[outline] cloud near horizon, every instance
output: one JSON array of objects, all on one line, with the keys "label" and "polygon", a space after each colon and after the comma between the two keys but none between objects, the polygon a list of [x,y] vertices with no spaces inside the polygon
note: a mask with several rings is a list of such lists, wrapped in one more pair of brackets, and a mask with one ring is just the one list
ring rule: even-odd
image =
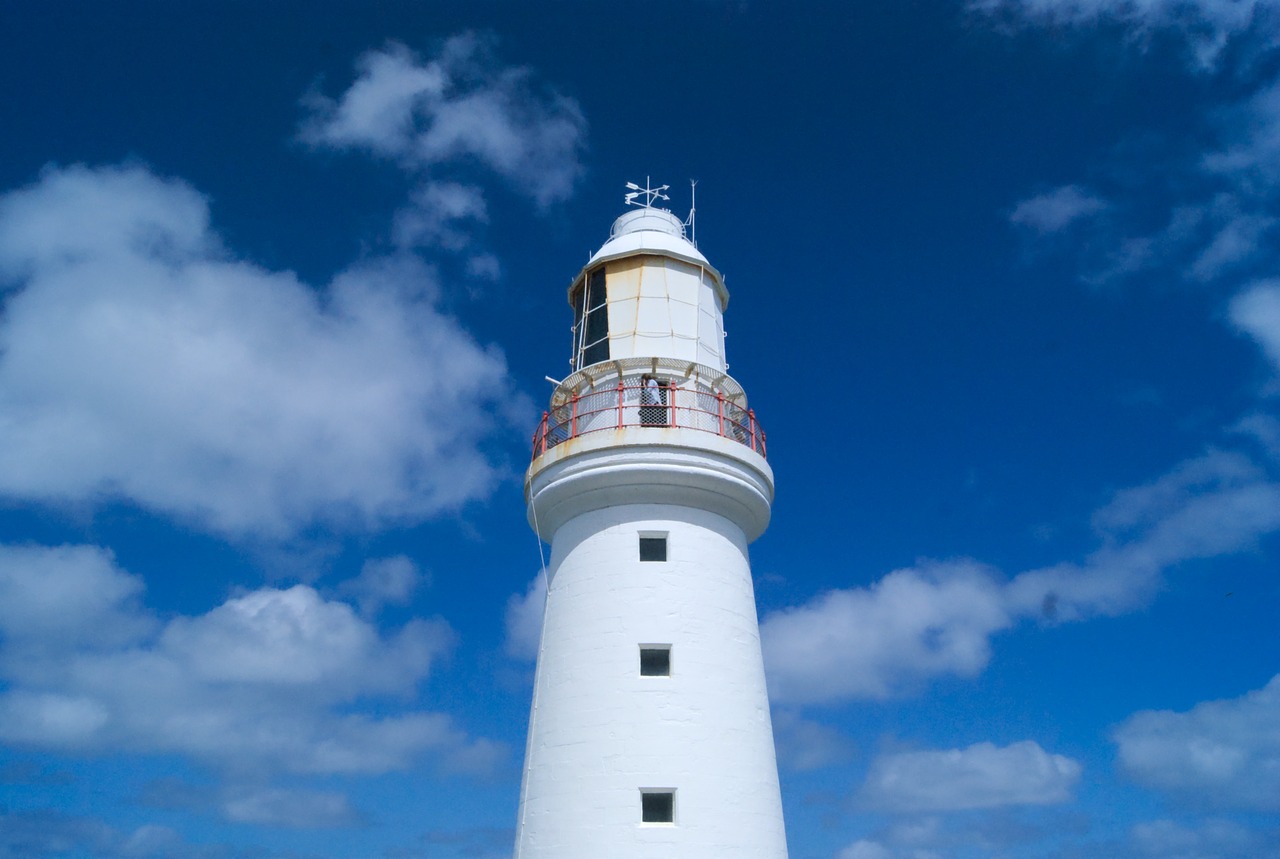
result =
[{"label": "cloud near horizon", "polygon": [[866,807],[894,812],[947,811],[996,808],[1009,806],[1058,804],[1070,801],[1083,769],[1079,763],[1067,757],[1047,753],[1034,741],[1021,741],[1002,748],[988,742],[978,743],[963,749],[901,752],[882,755],[873,762],[866,780],[858,794],[858,801]]},{"label": "cloud near horizon", "polygon": [[1192,827],[1167,818],[1135,824],[1130,833],[1130,839],[1135,849],[1135,856],[1163,859],[1274,859],[1279,856],[1280,830],[1252,830],[1232,820],[1210,819]]},{"label": "cloud near horizon", "polygon": [[1210,450],[1150,483],[1120,492],[1093,517],[1101,546],[1082,561],[1026,571],[1005,580],[996,570],[974,561],[926,562],[890,573],[871,586],[830,590],[801,605],[767,613],[760,624],[771,699],[782,704],[799,705],[854,700],[880,700],[912,693],[939,676],[975,677],[988,665],[993,636],[1022,622],[1061,623],[1122,614],[1145,605],[1158,590],[1167,571],[1187,561],[1225,555],[1248,548],[1265,535],[1280,531],[1280,482],[1271,478],[1267,468],[1238,453]]},{"label": "cloud near horizon", "polygon": [[[470,738],[444,714],[417,710],[407,703],[420,682],[453,645],[454,633],[443,619],[414,620],[385,634],[343,602],[327,601],[309,586],[260,589],[234,596],[204,614],[161,620],[141,605],[142,581],[117,566],[109,552],[95,546],[0,546],[0,681],[0,741],[20,747],[78,753],[107,751],[182,755],[227,772],[268,777],[282,773],[316,774],[379,773],[405,768],[426,754],[457,771],[486,771],[504,752],[488,740]],[[368,708],[364,701],[403,700],[402,706]]]},{"label": "cloud near horizon", "polygon": [[1202,702],[1185,712],[1143,711],[1130,716],[1114,732],[1120,764],[1130,777],[1146,786],[1172,794],[1196,806],[1223,809],[1242,809],[1273,813],[1280,812],[1280,674],[1272,678],[1263,688],[1234,699]]}]

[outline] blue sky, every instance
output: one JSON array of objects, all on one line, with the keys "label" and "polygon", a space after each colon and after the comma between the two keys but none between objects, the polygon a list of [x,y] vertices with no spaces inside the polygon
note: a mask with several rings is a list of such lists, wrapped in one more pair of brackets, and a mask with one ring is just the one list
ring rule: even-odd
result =
[{"label": "blue sky", "polygon": [[727,277],[727,355],[766,429],[779,492],[770,529],[752,548],[791,853],[797,859],[1280,857],[1280,254],[1280,8],[1269,0],[998,0],[859,3],[281,3],[9,3],[0,10],[0,853],[3,857],[501,857],[511,848],[536,636],[538,545],[526,523],[520,483],[535,422],[570,356],[565,286],[619,215],[626,180],[669,182],[679,215],[698,179],[698,246]]}]

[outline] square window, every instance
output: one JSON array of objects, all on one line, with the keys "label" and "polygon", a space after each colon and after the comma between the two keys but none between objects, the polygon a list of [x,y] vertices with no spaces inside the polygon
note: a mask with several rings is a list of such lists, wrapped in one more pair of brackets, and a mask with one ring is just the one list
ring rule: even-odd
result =
[{"label": "square window", "polygon": [[674,791],[642,791],[642,823],[674,823]]},{"label": "square window", "polygon": [[665,562],[667,558],[667,537],[663,536],[639,536],[639,561],[644,562]]},{"label": "square window", "polygon": [[665,677],[671,675],[670,646],[641,646],[640,651],[640,675],[650,677]]}]

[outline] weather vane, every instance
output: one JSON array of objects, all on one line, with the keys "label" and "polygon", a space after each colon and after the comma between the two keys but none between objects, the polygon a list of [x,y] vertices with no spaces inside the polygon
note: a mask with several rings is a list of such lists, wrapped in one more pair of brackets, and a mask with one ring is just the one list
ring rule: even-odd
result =
[{"label": "weather vane", "polygon": [[[646,176],[646,186],[642,188],[633,182],[626,182],[626,188],[630,189],[630,193],[623,195],[626,205],[641,205],[647,208],[652,207],[655,201],[660,200],[669,201],[669,196],[664,193],[670,186],[665,184],[656,188],[650,187],[650,179]],[[644,196],[643,202],[638,202],[636,198]]]}]

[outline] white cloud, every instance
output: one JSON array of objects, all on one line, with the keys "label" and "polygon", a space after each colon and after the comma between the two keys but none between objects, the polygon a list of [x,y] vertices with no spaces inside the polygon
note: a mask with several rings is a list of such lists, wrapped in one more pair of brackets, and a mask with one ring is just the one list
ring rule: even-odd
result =
[{"label": "white cloud", "polygon": [[121,646],[134,641],[154,629],[155,622],[141,613],[138,601],[144,589],[141,581],[118,570],[110,553],[96,547],[80,546],[43,547],[0,545],[0,630],[4,631],[8,653],[35,654],[81,648]]},{"label": "white cloud", "polygon": [[[1143,163],[1123,163],[1106,171],[1146,190],[1111,195],[1108,218],[1096,220],[1080,238],[1088,282],[1102,283],[1157,269],[1176,270],[1189,281],[1207,284],[1248,272],[1249,267],[1274,261],[1275,207],[1280,185],[1280,89],[1273,77],[1240,74],[1263,81],[1260,87],[1236,104],[1204,113],[1201,136],[1219,141],[1199,153],[1189,153],[1179,146],[1167,146],[1162,154],[1143,143]],[[1130,36],[1143,40],[1158,28],[1178,32],[1190,42],[1202,68],[1216,68],[1230,39],[1238,40],[1242,49],[1228,54],[1237,65],[1246,65],[1280,42],[1280,5],[1272,0],[978,0],[969,6],[1016,23],[1052,26],[1088,26],[1100,20],[1124,23]],[[1075,184],[1024,202],[1015,209],[1013,222],[1041,233],[1052,233],[1095,213],[1101,201]],[[1150,231],[1150,202],[1163,197],[1171,201],[1164,227]]]},{"label": "white cloud", "polygon": [[1252,337],[1275,366],[1277,373],[1280,373],[1280,281],[1265,281],[1253,285],[1234,298],[1229,306],[1229,316],[1235,326]]},{"label": "white cloud", "polygon": [[1006,581],[994,571],[973,561],[931,562],[890,573],[871,586],[829,591],[798,607],[771,612],[762,621],[761,632],[771,697],[780,703],[801,704],[853,699],[881,699],[909,692],[937,676],[976,676],[990,659],[991,637],[1025,619],[1064,622],[1121,614],[1144,605],[1157,592],[1167,571],[1179,563],[1247,550],[1263,536],[1280,530],[1280,485],[1242,454],[1212,450],[1181,464],[1151,483],[1121,491],[1094,516],[1102,546],[1083,560],[1023,572]]},{"label": "white cloud", "polygon": [[[1163,226],[1156,231],[1127,235],[1122,234],[1122,215],[1133,215],[1120,205],[1108,204],[1115,216],[1093,221],[1080,243],[1089,268],[1084,278],[1092,284],[1106,283],[1158,268],[1179,270],[1183,278],[1199,284],[1210,284],[1237,274],[1264,257],[1270,250],[1269,241],[1278,221],[1267,212],[1267,201],[1250,198],[1238,188],[1199,200],[1192,199],[1172,207]],[[1040,215],[1050,222],[1055,213],[1033,210],[1024,214],[1021,226],[1034,227],[1042,236],[1054,231],[1036,224],[1035,218]],[[1182,167],[1168,166],[1170,174],[1186,170]],[[1019,205],[1015,215],[1025,205],[1040,198]],[[1188,176],[1186,184],[1194,184]]]},{"label": "white cloud", "polygon": [[1067,621],[1122,614],[1145,604],[1160,586],[1166,569],[1184,561],[1219,556],[1247,549],[1262,536],[1280,529],[1280,486],[1241,454],[1211,450],[1200,457],[1184,462],[1150,484],[1118,492],[1113,501],[1094,516],[1104,545],[1081,564],[1063,564],[1022,573],[1008,585],[1007,597],[1011,612],[1056,621]]},{"label": "white cloud", "polygon": [[1247,27],[1258,9],[1272,6],[1270,0],[975,0],[970,6],[983,10],[1006,8],[1015,9],[1033,19],[1039,19],[1058,24],[1088,23],[1103,18],[1116,18],[1144,26],[1160,26],[1193,17],[1227,30],[1237,31]]},{"label": "white cloud", "polygon": [[1227,179],[1243,193],[1249,196],[1265,196],[1273,193],[1280,182],[1280,83],[1273,81],[1236,104],[1214,112],[1213,119],[1218,135],[1228,141],[1227,145],[1203,155],[1202,166],[1206,173]]},{"label": "white cloud", "polygon": [[1022,21],[1035,26],[1088,26],[1103,20],[1113,20],[1125,24],[1135,36],[1144,37],[1153,29],[1169,28],[1182,33],[1188,41],[1196,67],[1209,70],[1216,65],[1224,48],[1231,39],[1248,32],[1256,20],[1274,8],[1274,0],[970,0],[969,7],[983,14],[1000,15],[1014,22]]},{"label": "white cloud", "polygon": [[81,504],[119,498],[224,534],[283,536],[317,520],[353,528],[419,520],[488,494],[501,472],[479,449],[487,437],[503,426],[520,400],[511,396],[503,358],[495,349],[482,347],[434,305],[432,274],[424,266],[403,259],[376,261],[344,272],[323,290],[312,289],[287,272],[271,272],[228,257],[208,227],[208,205],[192,188],[138,168],[73,168],[48,170],[35,185],[0,196],[0,277],[10,285],[0,326],[0,494],[29,501]]},{"label": "white cloud", "polygon": [[854,755],[854,743],[844,734],[830,726],[804,718],[794,711],[781,709],[773,714],[772,723],[778,760],[781,765],[794,771],[809,771],[823,768],[848,761]]},{"label": "white cloud", "polygon": [[513,595],[508,599],[505,616],[505,651],[512,657],[529,660],[535,659],[539,650],[547,591],[545,573],[539,572],[530,583],[524,595]]},{"label": "white cloud", "polygon": [[1209,820],[1194,828],[1171,820],[1157,820],[1137,824],[1131,830],[1130,837],[1139,854],[1164,859],[1270,859],[1280,855],[1280,849],[1266,833],[1248,829],[1234,822],[1226,820]]},{"label": "white cloud", "polygon": [[237,792],[225,798],[222,804],[224,817],[233,822],[313,829],[354,825],[358,819],[346,796],[336,792],[273,788],[263,788]]},{"label": "white cloud", "polygon": [[33,578],[43,593],[58,593],[88,582],[88,595],[65,606],[67,628],[109,620],[116,632],[104,638],[64,641],[57,627],[24,621],[18,612],[0,614],[0,677],[8,686],[0,695],[0,741],[44,749],[182,754],[226,769],[249,772],[373,773],[406,767],[427,752],[451,769],[484,771],[502,755],[500,746],[469,738],[443,714],[381,706],[376,714],[361,712],[369,698],[407,698],[451,644],[454,634],[442,620],[416,620],[384,636],[344,603],[324,601],[311,587],[264,588],[237,596],[201,616],[173,618],[163,625],[136,604],[139,580],[112,565],[107,555],[91,548],[28,549],[4,549],[0,602],[18,593],[18,606],[35,604]]},{"label": "white cloud", "polygon": [[1246,457],[1238,454],[1214,450],[1202,456],[1182,463],[1155,481],[1116,492],[1108,503],[1093,514],[1093,525],[1099,532],[1115,538],[1145,531],[1178,514],[1193,497],[1258,482],[1263,473]]},{"label": "white cloud", "polygon": [[1258,444],[1269,458],[1280,464],[1280,417],[1256,412],[1241,419],[1231,430]]},{"label": "white cloud", "polygon": [[1001,583],[985,568],[973,563],[936,564],[892,572],[867,589],[832,590],[799,607],[773,612],[765,617],[760,627],[771,694],[776,701],[807,703],[855,698],[888,698],[939,674],[977,675],[985,666],[990,656],[989,635],[1013,624],[1003,604]]},{"label": "white cloud", "polygon": [[893,859],[893,853],[878,842],[864,839],[860,839],[839,851],[836,859]]},{"label": "white cloud", "polygon": [[401,157],[412,148],[416,123],[416,103],[419,99],[433,101],[443,98],[449,79],[448,71],[439,62],[422,66],[405,46],[394,43],[381,50],[367,52],[356,61],[358,77],[337,102],[314,92],[304,100],[313,113],[303,128],[302,137],[314,144],[336,148],[363,147],[381,155]]},{"label": "white cloud", "polygon": [[374,627],[359,618],[347,603],[325,601],[310,587],[298,585],[286,590],[264,588],[229,600],[204,615],[195,618],[177,617],[168,623],[159,639],[159,649],[197,679],[208,682],[323,690],[324,695],[343,700],[367,692],[393,692],[426,673],[432,659],[450,645],[452,635],[442,623],[410,622],[393,640],[383,641]]},{"label": "white cloud", "polygon": [[1276,225],[1276,218],[1259,214],[1236,212],[1221,220],[1212,236],[1191,262],[1188,274],[1191,278],[1201,281],[1212,281],[1251,261],[1265,245],[1268,235]]},{"label": "white cloud", "polygon": [[1115,731],[1120,763],[1129,775],[1144,785],[1176,794],[1194,803],[1217,807],[1251,809],[1269,812],[1280,812],[1280,675],[1261,689],[1235,699],[1203,702],[1186,712],[1142,711],[1128,718]]},{"label": "white cloud", "polygon": [[494,59],[489,42],[470,33],[448,39],[439,55],[425,61],[398,43],[366,54],[358,61],[356,81],[336,100],[317,93],[305,100],[310,113],[300,132],[302,139],[316,147],[363,150],[394,160],[415,172],[431,173],[448,164],[477,163],[493,171],[543,206],[568,197],[582,171],[579,160],[584,144],[586,122],[577,103],[538,83],[528,69],[500,66]]},{"label": "white cloud", "polygon": [[411,559],[403,555],[392,557],[368,560],[363,564],[360,574],[355,578],[342,583],[337,590],[340,595],[353,597],[365,615],[375,615],[384,605],[407,605],[413,594],[426,578]]},{"label": "white cloud", "polygon": [[497,257],[489,253],[479,253],[468,258],[466,265],[467,274],[473,278],[482,280],[497,281],[502,275],[502,266]]},{"label": "white cloud", "polygon": [[859,793],[860,800],[870,807],[892,811],[944,811],[1026,805],[1047,805],[1069,801],[1082,769],[1079,763],[1067,757],[1049,754],[1033,741],[1023,741],[1004,747],[982,742],[963,749],[894,753],[874,760],[867,778]]},{"label": "white cloud", "polygon": [[406,248],[436,245],[448,250],[461,250],[471,243],[470,228],[488,221],[487,206],[480,188],[453,182],[435,182],[420,186],[411,193],[409,204],[401,208],[394,217],[393,237],[397,247]]},{"label": "white cloud", "polygon": [[219,846],[209,846],[186,842],[178,832],[166,826],[154,824],[143,824],[130,831],[121,831],[97,819],[69,816],[49,811],[9,812],[0,809],[0,856],[24,859],[53,859],[70,855],[92,856],[96,859],[225,859],[226,851]]},{"label": "white cloud", "polygon": [[1042,234],[1059,232],[1078,220],[1099,213],[1107,207],[1107,203],[1101,198],[1075,185],[1067,185],[1017,203],[1009,218],[1013,224],[1031,229]]}]

